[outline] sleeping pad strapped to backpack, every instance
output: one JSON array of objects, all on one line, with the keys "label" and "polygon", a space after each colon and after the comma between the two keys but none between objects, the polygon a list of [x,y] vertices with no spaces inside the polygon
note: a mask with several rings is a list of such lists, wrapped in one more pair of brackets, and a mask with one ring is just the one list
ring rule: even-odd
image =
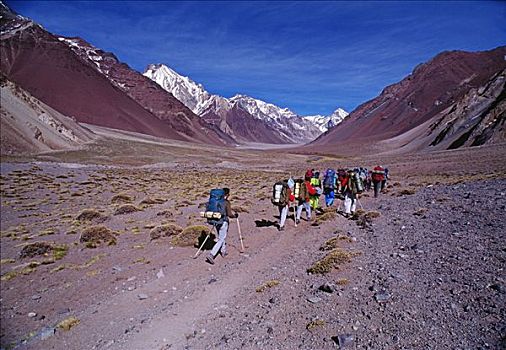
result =
[{"label": "sleeping pad strapped to backpack", "polygon": [[278,182],[273,185],[273,191],[271,201],[274,205],[279,206],[284,206],[288,204],[289,203],[288,192],[288,185],[286,181],[280,181],[282,182]]},{"label": "sleeping pad strapped to backpack", "polygon": [[206,210],[203,217],[207,218],[207,223],[215,226],[223,224],[225,220],[226,215],[225,204],[225,193],[223,189],[212,189],[210,192],[210,197],[206,207]]}]

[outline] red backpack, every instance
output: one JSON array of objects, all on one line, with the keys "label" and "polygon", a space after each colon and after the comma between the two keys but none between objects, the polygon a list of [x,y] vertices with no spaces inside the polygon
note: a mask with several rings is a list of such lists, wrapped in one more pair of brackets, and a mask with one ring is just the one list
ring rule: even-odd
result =
[{"label": "red backpack", "polygon": [[384,180],[385,180],[385,173],[384,169],[380,166],[377,166],[373,169],[372,174],[372,180],[375,182],[380,182]]}]

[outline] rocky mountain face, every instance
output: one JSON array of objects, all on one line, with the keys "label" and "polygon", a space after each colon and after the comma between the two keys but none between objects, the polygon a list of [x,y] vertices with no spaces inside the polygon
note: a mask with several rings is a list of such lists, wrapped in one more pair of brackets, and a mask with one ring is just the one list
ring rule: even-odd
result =
[{"label": "rocky mountain face", "polygon": [[117,60],[114,55],[95,48],[81,39],[58,37],[46,31],[39,25],[27,19],[12,13],[2,4],[0,10],[2,14],[0,43],[1,72],[9,79],[43,102],[65,115],[70,116],[80,122],[178,140],[203,143],[224,144],[231,141],[229,137],[197,116],[170,94],[148,79]]},{"label": "rocky mountain face", "polygon": [[[477,145],[490,140],[503,139],[500,135],[504,127],[504,116],[500,116],[505,97],[501,91],[502,72],[506,67],[506,47],[500,47],[490,51],[476,52],[451,51],[441,53],[428,62],[420,65],[407,77],[401,81],[385,88],[379,96],[361,105],[351,113],[346,120],[314,141],[311,146],[395,139],[403,141],[397,146],[402,146],[414,142],[414,138],[432,139],[426,147],[442,147],[455,148],[465,145]],[[419,147],[427,141],[420,141]]]},{"label": "rocky mountain face", "polygon": [[506,70],[502,70],[480,87],[470,89],[459,101],[437,115],[434,121],[430,126],[428,136],[432,140],[430,146],[437,149],[454,149],[466,146],[479,146],[485,144],[506,141]]},{"label": "rocky mountain face", "polygon": [[43,103],[0,74],[0,96],[1,100],[0,119],[0,154],[5,155],[67,149],[75,148],[96,138],[94,133],[80,125],[73,119],[65,116]]},{"label": "rocky mountain face", "polygon": [[347,114],[344,110],[339,109],[330,117],[319,116],[301,117],[286,108],[281,108],[272,104],[244,95],[236,95],[231,98],[227,98],[211,94],[205,90],[203,86],[186,77],[182,76],[170,68],[162,64],[154,64],[148,66],[144,74],[172,94],[203,119],[217,126],[223,131],[239,141],[248,142],[291,143],[304,143],[312,140],[323,132],[327,130],[328,125],[335,125],[342,121]]}]

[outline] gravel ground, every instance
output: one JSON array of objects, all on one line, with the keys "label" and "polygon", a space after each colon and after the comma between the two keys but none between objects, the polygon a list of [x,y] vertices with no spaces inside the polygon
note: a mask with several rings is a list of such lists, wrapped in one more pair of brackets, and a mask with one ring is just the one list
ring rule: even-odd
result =
[{"label": "gravel ground", "polygon": [[[203,190],[194,193],[195,199],[188,203],[180,199],[146,206],[137,212],[115,215],[114,195],[125,192],[137,206],[144,197],[171,198],[167,191],[184,173],[174,174],[156,169],[133,169],[90,167],[64,167],[53,164],[3,164],[2,169],[2,282],[1,286],[2,348],[35,349],[270,349],[497,349],[505,347],[505,230],[506,181],[502,175],[460,177],[457,181],[444,177],[449,185],[421,178],[394,183],[376,200],[365,194],[360,201],[365,210],[354,221],[332,211],[322,214],[318,226],[304,221],[297,227],[288,219],[286,231],[277,232],[275,210],[263,193],[269,190],[273,174],[258,173],[254,184],[248,171],[232,170],[222,171],[214,182],[228,181],[238,194],[232,203],[245,208],[240,217],[246,252],[240,253],[236,222],[232,221],[228,239],[229,255],[225,258],[217,257],[215,266],[205,263],[205,253],[194,259],[195,247],[174,247],[168,238],[150,241],[150,229],[167,221],[183,226],[202,222],[194,216],[207,193]],[[76,215],[86,208],[94,208],[107,218],[102,224],[120,233],[116,245],[88,249],[78,240],[84,224],[76,225]],[[41,262],[49,257],[20,258],[23,245],[34,241],[43,241],[67,245],[68,253],[60,260],[30,267],[32,260]],[[332,238],[345,257],[336,268],[324,274],[306,272],[314,263],[332,252],[319,249]],[[73,318],[78,321],[67,329],[57,323]],[[3,278],[11,271],[22,271],[11,279]]]}]

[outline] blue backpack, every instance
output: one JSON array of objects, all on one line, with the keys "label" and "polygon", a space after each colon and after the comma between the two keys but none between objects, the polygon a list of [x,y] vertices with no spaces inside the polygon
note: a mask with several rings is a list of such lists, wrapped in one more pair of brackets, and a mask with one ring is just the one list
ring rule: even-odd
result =
[{"label": "blue backpack", "polygon": [[331,169],[327,169],[324,179],[323,183],[323,187],[326,189],[334,189],[335,185],[335,170]]},{"label": "blue backpack", "polygon": [[210,192],[210,197],[208,203],[206,207],[205,218],[207,218],[207,223],[215,226],[223,224],[225,220],[226,215],[225,204],[225,193],[223,189],[212,189]]}]

